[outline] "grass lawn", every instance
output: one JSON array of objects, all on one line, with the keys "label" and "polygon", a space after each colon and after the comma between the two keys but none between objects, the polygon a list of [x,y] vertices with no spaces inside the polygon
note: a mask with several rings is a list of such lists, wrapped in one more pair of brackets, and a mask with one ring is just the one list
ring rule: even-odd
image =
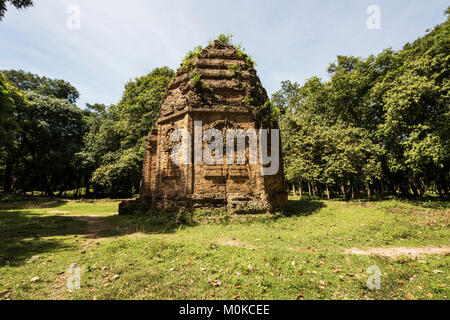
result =
[{"label": "grass lawn", "polygon": [[[291,197],[289,209],[283,214],[248,216],[219,216],[206,212],[183,218],[183,223],[156,216],[116,216],[118,201],[95,201],[91,203],[50,199],[0,202],[0,299],[446,299],[449,295],[449,275],[450,203],[435,201],[415,203],[394,200],[370,202],[355,202],[304,200]],[[69,290],[66,285],[68,267],[75,262],[81,269],[81,290]],[[371,276],[366,269],[375,265],[381,269],[381,289],[369,290],[365,282]],[[399,249],[408,250],[441,250],[436,254],[414,255],[395,255]],[[390,252],[390,256],[370,254],[375,247],[378,253]],[[370,253],[365,255],[351,253],[352,248]]]}]

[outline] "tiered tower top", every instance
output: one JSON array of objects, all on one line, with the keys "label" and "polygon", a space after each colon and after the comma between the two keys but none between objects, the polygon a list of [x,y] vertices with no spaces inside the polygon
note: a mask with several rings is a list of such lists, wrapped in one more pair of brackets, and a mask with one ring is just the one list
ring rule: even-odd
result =
[{"label": "tiered tower top", "polygon": [[254,68],[254,63],[248,55],[243,52],[240,48],[224,42],[216,40],[203,49],[197,48],[188,54],[177,71],[176,76],[170,83],[160,111],[159,123],[185,112],[212,112],[251,113],[257,125],[267,122],[265,120],[270,118],[270,106],[267,94],[260,81]]}]

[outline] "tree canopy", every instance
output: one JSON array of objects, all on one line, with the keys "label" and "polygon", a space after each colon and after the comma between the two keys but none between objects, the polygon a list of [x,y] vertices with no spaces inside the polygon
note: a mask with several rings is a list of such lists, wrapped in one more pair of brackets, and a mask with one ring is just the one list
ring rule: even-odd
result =
[{"label": "tree canopy", "polygon": [[[424,36],[396,51],[389,48],[366,58],[340,55],[328,66],[329,80],[312,77],[301,84],[289,81],[282,82],[280,90],[273,95],[270,104],[274,111],[272,117],[277,118],[281,130],[286,178],[293,188],[318,196],[342,196],[347,199],[360,196],[385,195],[419,196],[430,192],[449,195],[450,170],[450,19],[447,15],[447,20],[430,31]],[[145,141],[155,122],[170,81],[175,76],[174,71],[165,66],[127,82],[119,103],[108,106],[101,103],[89,104],[82,110],[74,104],[80,96],[78,90],[65,80],[51,79],[20,70],[0,71],[0,178],[5,192],[25,192],[42,191],[47,194],[60,193],[75,189],[75,196],[80,196],[83,188],[85,197],[93,190],[96,196],[130,195],[139,192]],[[185,68],[198,52],[193,50],[184,61]],[[224,41],[232,41],[230,36],[219,36]]]},{"label": "tree canopy", "polygon": [[374,191],[395,193],[399,192],[403,195],[422,194],[429,189],[448,194],[450,159],[450,98],[449,94],[450,22],[449,17],[446,22],[438,26],[426,35],[396,52],[388,48],[377,55],[372,55],[367,58],[340,55],[329,67],[330,81],[324,82],[317,77],[309,78],[302,87],[297,83],[283,82],[281,90],[272,96],[272,102],[282,110],[281,122],[287,177],[291,183],[321,192],[323,185],[329,193],[329,186],[333,187],[335,192],[341,192],[347,197],[363,190],[369,194]]},{"label": "tree canopy", "polygon": [[51,96],[62,99],[67,99],[71,103],[75,103],[79,97],[79,93],[77,89],[68,82],[63,80],[55,79],[50,79],[46,77],[42,77],[22,70],[5,70],[1,71],[8,79],[12,83],[19,89],[23,91],[33,91],[46,96]]},{"label": "tree canopy", "polygon": [[31,0],[0,0],[0,21],[2,20],[7,10],[7,4],[9,3],[18,9],[22,9],[28,7],[33,6],[33,1]]},{"label": "tree canopy", "polygon": [[98,192],[116,194],[128,194],[139,191],[142,168],[145,138],[153,126],[159,114],[159,109],[170,81],[175,75],[174,71],[166,67],[155,69],[147,75],[135,79],[127,83],[121,100],[117,105],[113,105],[108,108],[99,105],[90,108],[94,110],[87,119],[89,129],[84,139],[85,146],[78,155],[78,159],[86,170],[88,177]]}]

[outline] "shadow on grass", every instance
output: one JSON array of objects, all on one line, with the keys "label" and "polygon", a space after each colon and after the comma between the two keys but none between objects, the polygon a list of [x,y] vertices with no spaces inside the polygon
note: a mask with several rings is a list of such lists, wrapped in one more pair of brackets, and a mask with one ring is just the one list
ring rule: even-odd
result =
[{"label": "shadow on grass", "polygon": [[70,249],[61,239],[50,237],[83,236],[87,238],[105,238],[137,233],[153,234],[174,233],[177,229],[193,227],[205,223],[248,223],[272,221],[282,217],[310,216],[318,211],[326,205],[321,201],[309,200],[290,200],[288,208],[281,213],[253,215],[229,215],[225,213],[213,213],[209,210],[198,212],[164,213],[152,211],[146,214],[119,216],[96,217],[90,216],[77,217],[73,216],[44,216],[23,211],[19,209],[32,208],[48,208],[55,207],[65,202],[55,201],[13,203],[13,211],[3,210],[0,206],[0,240],[2,244],[0,248],[0,267],[7,265],[12,266],[18,266],[24,264],[32,256],[57,250]]},{"label": "shadow on grass", "polygon": [[0,210],[16,210],[31,209],[52,208],[56,208],[63,205],[69,201],[65,200],[52,198],[33,198],[29,197],[21,201],[8,201],[4,200],[0,201]]},{"label": "shadow on grass", "polygon": [[55,250],[63,249],[66,247],[60,239],[48,239],[48,237],[76,235],[82,234],[84,225],[83,223],[67,217],[49,216],[43,216],[20,212],[14,212],[0,211],[0,239],[1,243],[0,250],[0,267],[7,265],[14,266],[24,264],[26,259],[36,255]]},{"label": "shadow on grass", "polygon": [[322,208],[326,206],[324,202],[319,200],[307,199],[299,199],[295,200],[289,200],[287,208],[283,212],[283,216],[289,217],[296,216],[308,216],[318,212]]},{"label": "shadow on grass", "polygon": [[144,214],[111,216],[103,218],[105,222],[114,226],[114,230],[108,230],[103,233],[106,236],[113,236],[137,233],[153,234],[170,233],[175,232],[177,228],[192,227],[200,224],[193,217],[191,212],[182,212],[178,214],[171,214],[160,212],[149,212]]},{"label": "shadow on grass", "polygon": [[215,224],[244,223],[265,222],[272,221],[284,217],[289,217],[308,216],[316,213],[326,205],[322,201],[306,199],[304,200],[290,200],[287,208],[281,212],[270,214],[228,214],[222,210],[206,210],[206,209],[191,211],[185,211],[177,213],[166,213],[154,211],[149,211],[148,213],[142,214],[119,216],[113,216],[104,218],[106,222],[116,227],[116,231],[108,233],[111,235],[117,234],[122,235],[140,232],[149,234],[166,233],[173,233],[179,228],[184,228],[193,227],[202,224]]}]

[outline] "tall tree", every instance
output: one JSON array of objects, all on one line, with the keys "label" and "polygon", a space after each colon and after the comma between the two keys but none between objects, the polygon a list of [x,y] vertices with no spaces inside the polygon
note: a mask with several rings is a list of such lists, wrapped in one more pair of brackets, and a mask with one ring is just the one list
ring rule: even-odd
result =
[{"label": "tall tree", "polygon": [[74,105],[65,100],[30,92],[26,94],[30,106],[20,115],[21,127],[21,133],[19,138],[20,150],[20,157],[16,164],[21,169],[17,171],[18,185],[23,191],[27,190],[31,191],[35,188],[45,191],[47,195],[52,195],[56,188],[60,188],[71,182],[76,174],[76,169],[73,163],[73,156],[82,149],[83,132],[82,111]]},{"label": "tall tree", "polygon": [[18,115],[26,110],[28,103],[24,95],[17,88],[10,84],[4,75],[0,72],[0,175],[3,179],[3,188],[4,192],[11,192],[12,182],[12,172],[18,149],[18,142],[17,138],[21,129]]},{"label": "tall tree", "polygon": [[154,124],[159,114],[159,110],[170,80],[174,77],[174,72],[166,67],[155,69],[150,73],[127,83],[121,100],[118,105],[111,106],[105,110],[100,106],[91,107],[92,112],[90,120],[89,131],[84,139],[85,146],[79,155],[79,161],[89,168],[94,168],[91,180],[95,189],[99,192],[121,194],[128,194],[139,191],[141,175],[145,138]]},{"label": "tall tree", "polygon": [[[357,193],[363,191],[370,195],[374,191],[396,193],[400,191],[403,196],[424,194],[428,190],[433,190],[442,195],[449,193],[450,173],[450,81],[450,17],[426,35],[396,52],[390,49],[385,50],[379,54],[363,58],[348,56],[338,56],[336,61],[329,66],[330,80],[324,83],[316,77],[307,80],[303,86],[288,81],[282,82],[282,88],[271,99],[283,111],[281,125],[288,181],[295,184],[307,184],[313,193],[323,186],[342,190],[346,197],[348,192]],[[446,13],[450,15],[450,8]]]},{"label": "tall tree", "polygon": [[60,79],[51,79],[20,70],[5,70],[1,72],[9,79],[9,81],[22,91],[33,91],[46,96],[52,96],[61,99],[67,99],[71,103],[75,103],[79,97],[79,93],[77,89],[68,82]]}]

